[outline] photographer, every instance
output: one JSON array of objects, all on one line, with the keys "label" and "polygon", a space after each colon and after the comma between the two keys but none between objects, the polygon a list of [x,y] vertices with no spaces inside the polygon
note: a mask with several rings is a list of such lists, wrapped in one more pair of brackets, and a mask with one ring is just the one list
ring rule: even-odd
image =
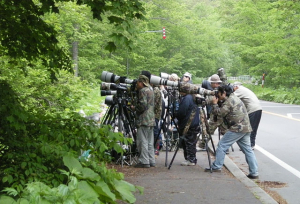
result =
[{"label": "photographer", "polygon": [[[159,85],[150,84],[154,92],[154,111],[155,117],[154,136],[154,141],[156,141],[155,148],[155,155],[158,156],[159,154],[159,142],[160,144],[159,137],[160,134],[159,129],[159,124],[162,112],[162,96]],[[142,71],[141,74],[147,76],[150,82],[151,74],[149,71]]]},{"label": "photographer", "polygon": [[252,129],[252,131],[250,136],[251,146],[254,150],[257,131],[261,118],[262,112],[262,108],[258,99],[256,95],[249,89],[243,86],[241,82],[235,82],[233,85],[234,93],[236,96],[240,98],[246,107]]},{"label": "photographer", "polygon": [[186,72],[181,79],[181,82],[188,83],[192,83],[192,75],[188,72]]},{"label": "photographer", "polygon": [[[218,88],[222,83],[222,82],[217,74],[215,74],[210,77],[209,78],[208,80],[204,80],[202,83],[201,87],[212,91]],[[210,119],[210,115],[212,107],[210,106],[212,105],[208,105],[206,106],[207,114],[207,119]],[[209,96],[208,99],[208,104],[211,104],[211,101],[213,96]]]},{"label": "photographer", "polygon": [[140,168],[144,168],[155,167],[154,145],[153,127],[155,126],[154,103],[154,95],[153,90],[150,85],[148,77],[144,75],[140,75],[137,81],[137,88],[139,92],[138,95],[138,99],[136,107],[132,106],[130,107],[136,111],[137,141],[136,140],[137,147],[139,154],[138,163],[133,167]]},{"label": "photographer", "polygon": [[[224,161],[225,155],[227,150],[232,144],[236,142],[242,150],[245,155],[247,162],[249,166],[249,174],[246,176],[251,179],[258,179],[258,167],[255,155],[250,145],[250,134],[252,130],[246,108],[242,101],[233,93],[232,87],[227,85],[223,85],[218,88],[218,99],[216,96],[213,100],[213,104],[212,113],[217,115],[218,117],[222,117],[224,121],[228,126],[228,130],[221,139],[218,144],[218,147],[216,151],[216,158],[212,165],[212,170],[216,172],[221,171]],[[224,101],[220,108],[217,103],[220,100]],[[210,168],[206,168],[205,171],[210,171]]]},{"label": "photographer", "polygon": [[182,93],[183,92],[180,93],[182,97],[180,102],[179,107],[177,118],[178,120],[179,134],[184,137],[182,142],[182,146],[184,151],[184,155],[185,161],[180,164],[183,166],[195,166],[197,162],[196,155],[196,151],[197,135],[200,131],[200,126],[199,109],[193,98],[194,97],[190,94]]},{"label": "photographer", "polygon": [[[213,74],[208,80],[204,80],[202,83],[201,87],[211,91],[215,90],[220,86],[222,82],[217,74]],[[209,95],[206,100],[207,104],[206,105],[207,121],[208,119],[211,126],[216,126],[215,130],[219,125],[220,123],[221,122],[217,121],[217,117],[214,116],[212,120],[209,120],[210,118],[212,107],[212,99],[216,96]],[[205,147],[205,142],[203,136],[199,145],[200,151],[202,151],[206,150]],[[214,130],[209,130],[213,132],[209,132],[212,134],[213,134]]]}]

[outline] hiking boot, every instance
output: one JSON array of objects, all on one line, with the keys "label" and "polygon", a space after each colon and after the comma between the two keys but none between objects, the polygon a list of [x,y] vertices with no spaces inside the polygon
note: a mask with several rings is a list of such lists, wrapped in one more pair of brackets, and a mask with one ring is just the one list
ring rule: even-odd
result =
[{"label": "hiking boot", "polygon": [[182,161],[181,166],[195,166],[196,164],[187,160],[183,162]]},{"label": "hiking boot", "polygon": [[260,177],[258,175],[256,176],[249,174],[246,176],[251,179],[258,179]]},{"label": "hiking boot", "polygon": [[150,165],[148,164],[137,163],[137,164],[133,166],[136,168],[150,168]]}]

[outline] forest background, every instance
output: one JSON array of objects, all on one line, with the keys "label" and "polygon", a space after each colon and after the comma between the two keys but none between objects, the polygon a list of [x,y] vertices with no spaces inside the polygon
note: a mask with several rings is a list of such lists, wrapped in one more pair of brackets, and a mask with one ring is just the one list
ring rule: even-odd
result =
[{"label": "forest background", "polygon": [[[126,183],[121,175],[112,170],[107,170],[105,164],[109,159],[105,152],[109,148],[117,148],[116,141],[131,142],[120,135],[111,133],[107,128],[100,129],[77,114],[82,109],[88,115],[101,111],[100,103],[104,100],[99,93],[101,71],[107,71],[136,80],[141,70],[147,70],[156,75],[162,73],[175,73],[181,76],[187,71],[192,74],[194,83],[199,84],[206,78],[216,73],[219,68],[224,67],[227,76],[247,75],[254,79],[247,86],[255,92],[260,99],[286,103],[300,104],[298,87],[300,78],[299,63],[300,42],[299,33],[299,20],[300,5],[293,0],[157,0],[129,1],[79,0],[75,1],[63,0],[31,0],[26,1],[3,0],[0,4],[0,13],[2,17],[0,21],[0,96],[1,106],[0,139],[1,157],[0,174],[0,190],[6,189],[0,199],[21,199],[32,202],[36,198],[47,200],[43,195],[47,194],[58,203],[64,199],[83,199],[74,192],[80,191],[82,196],[90,195],[91,203],[97,200],[112,202],[119,199],[134,203],[134,197],[131,192],[142,188]],[[80,163],[75,159],[82,149],[92,149],[98,165],[92,161]],[[163,39],[162,27],[165,27],[166,39]],[[265,73],[264,89],[260,84]],[[41,182],[29,185],[32,181]],[[73,196],[65,197],[66,192]],[[259,85],[253,85],[257,80]]]}]

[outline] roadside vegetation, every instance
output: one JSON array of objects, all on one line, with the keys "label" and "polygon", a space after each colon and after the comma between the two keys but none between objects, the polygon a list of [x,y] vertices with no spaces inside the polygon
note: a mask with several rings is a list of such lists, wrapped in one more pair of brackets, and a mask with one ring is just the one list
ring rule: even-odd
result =
[{"label": "roadside vegetation", "polygon": [[[99,124],[82,117],[78,112],[82,109],[86,115],[102,112],[100,103],[104,100],[99,95],[100,78],[102,71],[107,71],[136,80],[141,70],[147,70],[156,75],[162,72],[175,73],[180,76],[187,71],[192,72],[194,82],[201,83],[200,78],[206,78],[216,73],[220,67],[224,67],[228,76],[249,75],[256,78],[266,75],[265,87],[248,85],[261,99],[284,103],[300,104],[298,90],[300,80],[299,63],[299,17],[300,5],[291,0],[256,1],[252,0],[217,0],[213,1],[177,0],[126,1],[94,0],[28,0],[24,1],[2,0],[0,4],[0,13],[3,18],[0,21],[0,135],[0,203],[115,203],[119,200],[130,203],[135,203],[134,191],[144,192],[142,188],[126,182],[123,175],[115,170],[106,168],[106,164],[112,160],[108,152],[113,149],[120,153],[124,151],[117,142],[131,143],[131,140],[118,133],[113,133],[107,126],[99,128]],[[87,149],[93,157],[87,159],[80,157]],[[166,40],[162,35],[163,26],[166,31]]]}]

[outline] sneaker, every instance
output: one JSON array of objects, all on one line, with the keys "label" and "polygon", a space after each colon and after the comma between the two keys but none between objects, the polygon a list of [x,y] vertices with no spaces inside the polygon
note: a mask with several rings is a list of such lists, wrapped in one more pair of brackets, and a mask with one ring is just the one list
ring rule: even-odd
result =
[{"label": "sneaker", "polygon": [[258,175],[256,176],[249,174],[246,176],[251,179],[258,179],[260,177]]},{"label": "sneaker", "polygon": [[205,172],[221,172],[221,169],[217,169],[205,168]]},{"label": "sneaker", "polygon": [[156,167],[156,164],[154,163],[150,163],[150,167]]},{"label": "sneaker", "polygon": [[133,166],[136,168],[150,168],[150,165],[148,164],[137,163],[137,164]]},{"label": "sneaker", "polygon": [[180,164],[183,166],[195,166],[196,164],[187,160],[183,162]]},{"label": "sneaker", "polygon": [[197,152],[202,151],[206,151],[206,149],[205,148],[197,147],[196,146],[196,150]]},{"label": "sneaker", "polygon": [[155,150],[155,155],[158,156],[159,156],[159,151],[157,150]]},{"label": "sneaker", "polygon": [[226,154],[229,154],[229,149],[227,149]]}]

